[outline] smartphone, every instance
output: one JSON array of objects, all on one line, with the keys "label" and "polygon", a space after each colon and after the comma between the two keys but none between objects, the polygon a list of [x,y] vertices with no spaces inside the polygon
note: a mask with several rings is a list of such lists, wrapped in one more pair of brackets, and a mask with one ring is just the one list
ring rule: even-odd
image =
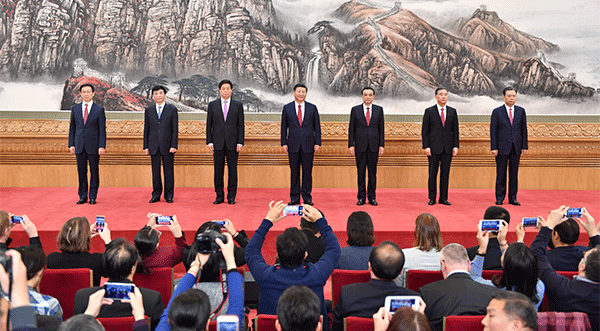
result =
[{"label": "smartphone", "polygon": [[134,291],[135,284],[131,283],[105,282],[105,289],[106,291],[104,297],[110,299],[117,300],[130,299],[128,294]]},{"label": "smartphone", "polygon": [[417,312],[422,302],[421,297],[417,296],[388,296],[385,300],[385,308],[390,314],[394,314],[397,309],[404,307],[410,307]]},{"label": "smartphone", "polygon": [[173,217],[171,216],[165,216],[161,215],[156,217],[156,224],[160,226],[167,226],[172,224]]},{"label": "smartphone", "polygon": [[539,217],[524,217],[526,218],[522,218],[522,221],[523,227],[537,227],[539,222]]},{"label": "smartphone", "polygon": [[101,232],[104,230],[105,224],[105,216],[101,215],[97,215],[99,216],[96,216],[96,221],[95,226],[96,232]]},{"label": "smartphone", "polygon": [[283,216],[302,216],[303,214],[303,208],[302,206],[294,205],[290,205],[283,208]]},{"label": "smartphone", "polygon": [[18,224],[19,224],[23,221],[23,217],[21,216],[13,215],[15,216],[11,216],[11,223]]},{"label": "smartphone", "polygon": [[579,218],[582,216],[583,208],[569,208],[564,216],[566,217],[575,218]]},{"label": "smartphone", "polygon": [[217,331],[238,331],[239,329],[239,317],[235,315],[222,315],[217,317]]},{"label": "smartphone", "polygon": [[478,229],[481,231],[491,231],[495,232],[499,231],[502,224],[503,220],[480,220],[479,222]]},{"label": "smartphone", "polygon": [[226,226],[224,225],[228,225],[228,222],[226,221],[212,220],[212,222],[213,222],[219,225],[219,226],[223,228],[224,227]]}]

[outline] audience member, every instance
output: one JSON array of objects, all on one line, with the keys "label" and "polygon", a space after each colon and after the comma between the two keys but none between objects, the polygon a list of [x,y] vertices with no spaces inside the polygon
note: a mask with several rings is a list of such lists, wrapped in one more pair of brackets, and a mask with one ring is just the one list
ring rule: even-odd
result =
[{"label": "audience member", "polygon": [[182,262],[182,257],[183,251],[186,246],[185,235],[182,231],[176,216],[173,216],[171,223],[168,227],[175,239],[175,246],[159,246],[161,232],[156,229],[157,225],[156,221],[158,214],[153,213],[149,215],[149,223],[137,233],[134,239],[134,244],[142,258],[142,263],[144,268],[173,267]]},{"label": "audience member", "polygon": [[[126,238],[117,238],[106,245],[106,249],[103,256],[103,266],[109,282],[132,283],[133,275],[135,274],[139,258],[139,254],[133,245]],[[139,288],[143,298],[143,304],[144,310],[149,318],[152,326],[156,326],[164,309],[164,304],[160,293],[156,291],[143,288]],[[109,305],[102,305],[97,316],[102,317],[113,317],[132,316],[132,311],[130,304],[117,300]],[[100,291],[104,291],[104,289],[99,287],[82,288],[76,292],[74,303],[74,309],[73,314],[75,315],[86,312],[90,296]]]},{"label": "audience member", "polygon": [[423,312],[426,307],[422,306],[416,311],[409,307],[403,307],[396,310],[393,316],[383,307],[380,308],[378,312],[373,315],[374,327],[374,331],[431,331],[429,322],[426,316]]},{"label": "audience member", "polygon": [[493,294],[492,299],[487,307],[487,313],[482,322],[485,331],[537,331],[537,310],[529,299],[524,295],[520,293],[511,291],[500,291]]},{"label": "audience member", "polygon": [[277,318],[275,326],[278,331],[319,331],[323,328],[320,319],[320,308],[321,304],[317,295],[307,287],[302,285],[292,285],[283,292],[279,298],[277,305]]},{"label": "audience member", "polygon": [[[505,237],[499,237],[503,233],[494,232],[490,233],[485,262],[483,268],[485,270],[502,270],[500,259],[502,251],[508,248],[508,244],[505,239]],[[497,206],[491,206],[485,211],[483,219],[488,220],[496,219],[499,220],[504,220],[508,225],[510,222],[510,214],[505,208]],[[479,246],[475,246],[467,249],[469,260],[473,260],[478,250]]]},{"label": "audience member", "polygon": [[[583,312],[587,314],[594,331],[600,331],[600,245],[587,251],[579,263],[577,277],[570,279],[558,274],[551,266],[546,256],[547,245],[552,235],[553,229],[559,224],[565,220],[564,216],[568,207],[562,206],[550,212],[546,221],[541,220],[542,225],[537,236],[531,245],[531,250],[538,260],[539,278],[544,282],[551,311],[568,312]],[[587,228],[591,229],[590,237],[598,234],[598,230],[592,227],[593,219],[586,218],[586,221],[579,221]]]},{"label": "audience member", "polygon": [[406,286],[406,275],[408,271],[413,269],[422,270],[440,270],[440,251],[443,247],[443,241],[438,221],[436,217],[428,213],[422,213],[415,219],[415,247],[404,249],[405,261],[404,269],[395,281],[398,286]]},{"label": "audience member", "polygon": [[501,257],[501,262],[503,273],[492,280],[482,279],[482,267],[486,258],[486,246],[488,248],[489,232],[478,231],[477,236],[479,247],[476,257],[472,260],[470,274],[473,279],[479,283],[521,293],[528,297],[535,305],[537,311],[542,301],[545,289],[544,283],[538,279],[538,265],[536,257],[526,245],[521,242],[517,242],[510,245],[503,253]]},{"label": "audience member", "polygon": [[44,273],[47,259],[43,250],[37,246],[30,245],[17,247],[16,249],[20,254],[27,271],[27,280],[29,293],[30,303],[33,308],[36,315],[51,315],[59,317],[62,320],[63,311],[57,299],[48,295],[41,294],[35,290],[39,288],[40,282]]},{"label": "audience member", "polygon": [[443,248],[440,255],[440,259],[444,280],[439,281],[420,287],[419,292],[426,304],[425,312],[430,322],[432,330],[442,330],[443,318],[450,315],[484,315],[493,293],[499,290],[495,288],[475,282],[469,275],[470,265],[466,249],[462,246],[453,242]]},{"label": "audience member", "polygon": [[348,218],[346,231],[348,238],[346,242],[349,246],[342,248],[339,260],[335,269],[356,270],[368,270],[369,257],[375,241],[373,222],[369,214],[363,211],[355,211]]},{"label": "audience member", "polygon": [[[10,237],[12,227],[16,225],[16,223],[12,223],[11,219],[13,215],[1,210],[0,211],[0,250],[6,250],[12,241]],[[22,228],[29,237],[29,244],[37,246],[43,248],[35,226],[26,215],[22,215],[23,219],[20,223]]]},{"label": "audience member", "polygon": [[333,310],[332,318],[333,320],[333,330],[344,330],[343,318],[350,316],[365,317],[370,317],[377,312],[380,307],[384,306],[386,296],[411,295],[418,295],[418,293],[396,285],[394,281],[403,269],[405,259],[402,251],[398,245],[390,241],[384,241],[372,250],[370,254],[369,269],[372,278],[366,283],[358,283],[346,285],[342,287],[338,300]]},{"label": "audience member", "polygon": [[38,328],[39,329],[43,331],[58,331],[63,322],[61,317],[50,315],[37,315],[36,313],[35,318],[36,324]]},{"label": "audience member", "polygon": [[59,329],[59,331],[78,331],[82,330],[87,331],[105,331],[105,329],[99,321],[97,321],[95,317],[87,314],[80,314],[74,316],[63,322],[63,323]]},{"label": "audience member", "polygon": [[307,256],[304,261],[306,263],[315,263],[321,258],[325,251],[325,244],[317,226],[315,223],[309,222],[304,219],[300,219],[300,223],[299,225],[300,229],[306,236],[308,240],[307,252]]},{"label": "audience member", "polygon": [[246,248],[246,258],[249,269],[255,279],[260,291],[257,314],[276,314],[276,308],[275,304],[281,295],[289,286],[302,284],[308,287],[317,294],[321,302],[321,313],[323,317],[323,329],[329,329],[329,321],[324,298],[323,287],[333,271],[340,254],[340,247],[338,241],[331,228],[318,210],[311,206],[305,204],[303,218],[310,222],[315,222],[319,228],[326,246],[325,252],[318,262],[304,264],[304,259],[307,254],[307,238],[298,228],[288,228],[276,238],[277,254],[280,261],[280,265],[271,266],[266,263],[262,255],[261,250],[267,233],[274,223],[282,219],[282,214],[285,204],[281,201],[276,203],[272,201],[269,205],[270,209]]},{"label": "audience member", "polygon": [[111,233],[106,224],[102,232],[95,232],[95,224],[90,227],[89,221],[84,217],[74,217],[64,223],[57,237],[57,242],[58,248],[61,252],[53,252],[48,255],[47,266],[50,269],[88,268],[93,271],[93,286],[100,286],[100,280],[104,273],[102,266],[102,253],[90,253],[91,243],[91,238],[97,235],[104,241],[106,245],[111,242]]}]

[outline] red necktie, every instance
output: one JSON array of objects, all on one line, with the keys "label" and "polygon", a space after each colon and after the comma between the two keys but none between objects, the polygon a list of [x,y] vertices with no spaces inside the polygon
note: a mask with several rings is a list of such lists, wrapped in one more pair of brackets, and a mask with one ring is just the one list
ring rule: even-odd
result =
[{"label": "red necktie", "polygon": [[371,124],[370,123],[370,114],[369,107],[367,107],[366,110],[367,110],[366,115],[366,117],[367,125]]},{"label": "red necktie", "polygon": [[512,108],[513,107],[509,108],[509,117],[511,125],[513,124],[513,117]]},{"label": "red necktie", "polygon": [[298,120],[301,127],[302,125],[302,114],[301,105],[298,105]]},{"label": "red necktie", "polygon": [[84,112],[84,124],[86,123],[88,116],[89,112],[88,114],[88,105],[86,102]]},{"label": "red necktie", "polygon": [[444,110],[443,106],[441,109],[441,117],[442,125],[445,126]]}]

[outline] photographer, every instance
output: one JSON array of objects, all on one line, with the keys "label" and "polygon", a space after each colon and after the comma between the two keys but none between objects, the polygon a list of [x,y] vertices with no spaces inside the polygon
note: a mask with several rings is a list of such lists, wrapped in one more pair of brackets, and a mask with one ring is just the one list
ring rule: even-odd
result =
[{"label": "photographer", "polygon": [[34,245],[43,248],[36,228],[34,224],[30,220],[27,215],[22,215],[22,220],[18,223],[12,223],[11,219],[14,215],[0,210],[0,250],[7,250],[12,240],[10,237],[12,227],[19,223],[29,238],[29,245]]},{"label": "photographer", "polygon": [[159,246],[161,232],[157,230],[157,216],[163,216],[155,213],[148,213],[149,220],[146,226],[141,229],[136,235],[134,239],[134,243],[142,258],[142,264],[144,268],[173,267],[182,261],[182,255],[186,245],[185,236],[175,215],[173,215],[170,224],[166,225],[174,236],[175,240],[175,246]]}]

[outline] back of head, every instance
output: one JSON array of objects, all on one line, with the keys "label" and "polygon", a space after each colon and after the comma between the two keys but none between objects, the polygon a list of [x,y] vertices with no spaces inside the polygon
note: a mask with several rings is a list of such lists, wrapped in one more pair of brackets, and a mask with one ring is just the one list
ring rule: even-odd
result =
[{"label": "back of head", "polygon": [[580,230],[578,222],[572,218],[568,218],[567,220],[558,224],[554,227],[554,230],[558,235],[562,243],[570,245],[574,245],[578,241],[580,233]]},{"label": "back of head", "polygon": [[348,234],[347,244],[351,246],[371,246],[375,243],[374,228],[373,223],[371,218],[369,214],[363,211],[356,211],[351,214],[348,219],[347,224],[347,236]]},{"label": "back of head", "polygon": [[591,250],[584,256],[585,272],[585,277],[590,280],[596,282],[600,282],[600,244]]},{"label": "back of head", "polygon": [[411,307],[402,307],[395,312],[392,318],[388,327],[387,331],[430,331],[431,329],[427,317],[422,313],[414,311]]},{"label": "back of head", "polygon": [[537,296],[538,268],[537,258],[525,244],[517,242],[510,245],[504,253],[502,278],[497,283],[498,286],[507,288],[523,294],[528,297],[532,302],[538,302]]},{"label": "back of head", "polygon": [[7,212],[5,211],[0,210],[0,236],[2,236],[6,230],[10,228],[10,218]]},{"label": "back of head", "polygon": [[151,255],[156,249],[159,242],[159,232],[155,229],[149,226],[144,226],[136,235],[134,239],[134,243],[136,248],[141,256],[145,257]]},{"label": "back of head", "polygon": [[168,312],[168,319],[171,330],[194,330],[198,331],[205,330],[207,323],[211,313],[210,300],[205,292],[197,289],[190,289],[181,293],[172,301],[171,306]]},{"label": "back of head", "polygon": [[533,303],[524,295],[520,293],[512,291],[497,291],[492,296],[492,300],[496,299],[504,303],[504,312],[510,319],[519,319],[522,323],[524,328],[528,328],[531,330],[537,330],[537,311]]},{"label": "back of head", "polygon": [[308,245],[308,240],[305,234],[297,228],[287,228],[284,232],[277,236],[276,243],[277,253],[281,267],[290,269],[300,266],[304,260]]},{"label": "back of head", "polygon": [[507,222],[508,223],[510,223],[510,216],[509,212],[505,208],[497,206],[491,206],[486,209],[486,210],[483,218],[487,220],[494,219],[501,219]]},{"label": "back of head", "polygon": [[85,314],[79,314],[74,316],[63,322],[58,331],[104,331],[104,328],[93,316]]},{"label": "back of head", "polygon": [[59,330],[59,329],[62,324],[62,320],[60,317],[52,315],[37,315],[36,313],[35,318],[38,329],[45,331],[55,331]]},{"label": "back of head", "polygon": [[449,271],[458,270],[463,270],[467,271],[468,265],[470,265],[470,261],[466,249],[461,245],[456,243],[452,243],[445,246],[441,251],[441,260],[444,261]]},{"label": "back of head", "polygon": [[[221,265],[224,260],[221,251],[216,253],[210,253],[210,257],[204,265],[200,274],[200,282],[214,282],[219,281]],[[199,244],[196,238],[201,234],[207,231],[212,231],[221,232],[221,226],[214,222],[210,221],[202,224],[198,229],[194,237],[194,241],[191,247],[189,255],[187,257],[187,265],[189,266],[194,261],[199,250]]]},{"label": "back of head", "polygon": [[89,252],[91,245],[91,239],[90,224],[86,217],[74,217],[64,223],[57,237],[58,249],[63,252],[80,253]]},{"label": "back of head", "polygon": [[20,246],[15,249],[21,254],[21,258],[27,270],[27,280],[31,280],[39,271],[45,268],[46,264],[47,258],[43,250],[37,246],[32,245],[28,246]]},{"label": "back of head", "polygon": [[436,249],[436,251],[440,251],[443,247],[443,241],[438,221],[434,215],[427,213],[422,213],[416,218],[415,223],[415,246],[424,251],[429,251],[432,249]]},{"label": "back of head", "polygon": [[109,279],[118,280],[126,279],[130,275],[133,268],[138,263],[139,257],[137,250],[126,238],[121,237],[113,240],[107,245],[103,257],[103,267]]},{"label": "back of head", "polygon": [[319,234],[319,228],[316,223],[307,221],[303,218],[301,218],[300,223],[300,228],[303,230],[307,230],[316,235],[318,232]]},{"label": "back of head", "polygon": [[371,251],[369,261],[371,265],[371,269],[376,277],[380,279],[392,281],[399,275],[403,268],[405,261],[404,254],[398,245],[390,241],[384,241],[377,246]]},{"label": "back of head", "polygon": [[315,331],[319,323],[320,319],[321,302],[317,295],[307,287],[302,285],[294,285],[286,289],[279,298],[276,311],[278,320],[281,327],[282,331]]}]

